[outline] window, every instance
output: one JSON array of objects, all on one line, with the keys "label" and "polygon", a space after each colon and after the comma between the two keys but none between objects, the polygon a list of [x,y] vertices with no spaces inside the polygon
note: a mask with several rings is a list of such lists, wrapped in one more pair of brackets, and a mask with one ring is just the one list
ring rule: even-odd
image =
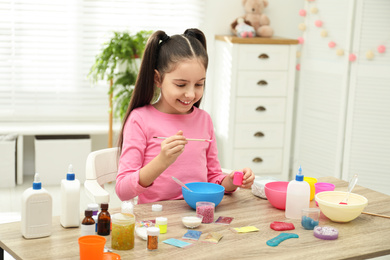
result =
[{"label": "window", "polygon": [[16,121],[20,122],[35,121],[50,121],[54,122],[71,121],[106,121],[108,111],[108,83],[103,81],[93,86],[87,76],[96,55],[100,50],[103,43],[112,36],[112,31],[122,31],[127,30],[133,33],[140,30],[164,30],[169,34],[183,33],[185,29],[192,27],[200,27],[204,6],[204,0],[84,0],[0,0],[0,121]]}]

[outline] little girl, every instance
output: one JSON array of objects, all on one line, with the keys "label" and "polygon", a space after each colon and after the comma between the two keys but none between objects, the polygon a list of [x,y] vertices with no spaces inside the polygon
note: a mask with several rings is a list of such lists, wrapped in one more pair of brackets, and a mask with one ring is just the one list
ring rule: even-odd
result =
[{"label": "little girl", "polygon": [[[210,182],[219,184],[225,187],[225,192],[233,192],[237,187],[232,183],[234,172],[227,175],[223,174],[218,159],[217,146],[211,116],[199,108],[204,91],[208,58],[206,47],[206,40],[204,35],[199,29],[187,29],[183,35],[175,35],[168,37],[164,31],[156,31],[149,39],[147,43],[132,97],[124,121],[119,139],[120,155],[116,185],[116,193],[121,200],[128,200],[138,196],[138,203],[146,203],[167,200],[182,199],[181,187],[171,179],[172,175],[185,183],[192,182]],[[244,178],[242,188],[250,188],[254,180],[254,175],[250,168],[240,169],[244,174]],[[151,104],[157,88],[160,92],[160,96],[157,102]],[[185,138],[207,139],[212,141],[190,141]],[[166,137],[166,139],[159,139],[154,137]]]}]

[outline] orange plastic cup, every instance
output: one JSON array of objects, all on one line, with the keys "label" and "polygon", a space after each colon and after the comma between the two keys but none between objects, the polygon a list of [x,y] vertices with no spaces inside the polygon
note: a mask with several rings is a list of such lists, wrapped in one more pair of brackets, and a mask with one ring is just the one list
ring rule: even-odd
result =
[{"label": "orange plastic cup", "polygon": [[80,256],[80,260],[103,260],[103,256],[104,248],[106,242],[106,238],[96,235],[86,235],[88,236],[83,236],[78,239],[79,244]]},{"label": "orange plastic cup", "polygon": [[315,196],[315,183],[317,183],[317,179],[312,177],[304,177],[304,181],[308,182],[310,186],[310,200],[313,200]]}]

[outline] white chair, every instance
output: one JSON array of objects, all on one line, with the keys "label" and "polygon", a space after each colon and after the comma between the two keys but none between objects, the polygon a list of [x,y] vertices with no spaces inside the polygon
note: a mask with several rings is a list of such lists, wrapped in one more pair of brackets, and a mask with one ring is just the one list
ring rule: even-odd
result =
[{"label": "white chair", "polygon": [[118,147],[113,147],[115,148],[110,148],[98,150],[90,153],[87,158],[86,163],[86,180],[84,183],[84,188],[86,193],[88,197],[96,203],[100,205],[102,203],[109,203],[110,199],[110,194],[104,188],[104,183],[115,182],[117,174],[118,162]]}]

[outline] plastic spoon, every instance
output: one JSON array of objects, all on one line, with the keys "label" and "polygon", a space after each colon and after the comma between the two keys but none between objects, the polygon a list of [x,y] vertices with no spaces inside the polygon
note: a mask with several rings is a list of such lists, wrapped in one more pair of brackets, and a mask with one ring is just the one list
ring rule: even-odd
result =
[{"label": "plastic spoon", "polygon": [[182,182],[176,178],[172,176],[172,179],[181,186],[185,188],[191,192],[193,191],[191,190]]},{"label": "plastic spoon", "polygon": [[348,192],[346,198],[342,200],[339,204],[345,205],[349,204],[348,203],[349,196],[351,192],[355,186],[357,182],[358,178],[358,176],[359,175],[355,174],[350,181],[348,187]]}]

